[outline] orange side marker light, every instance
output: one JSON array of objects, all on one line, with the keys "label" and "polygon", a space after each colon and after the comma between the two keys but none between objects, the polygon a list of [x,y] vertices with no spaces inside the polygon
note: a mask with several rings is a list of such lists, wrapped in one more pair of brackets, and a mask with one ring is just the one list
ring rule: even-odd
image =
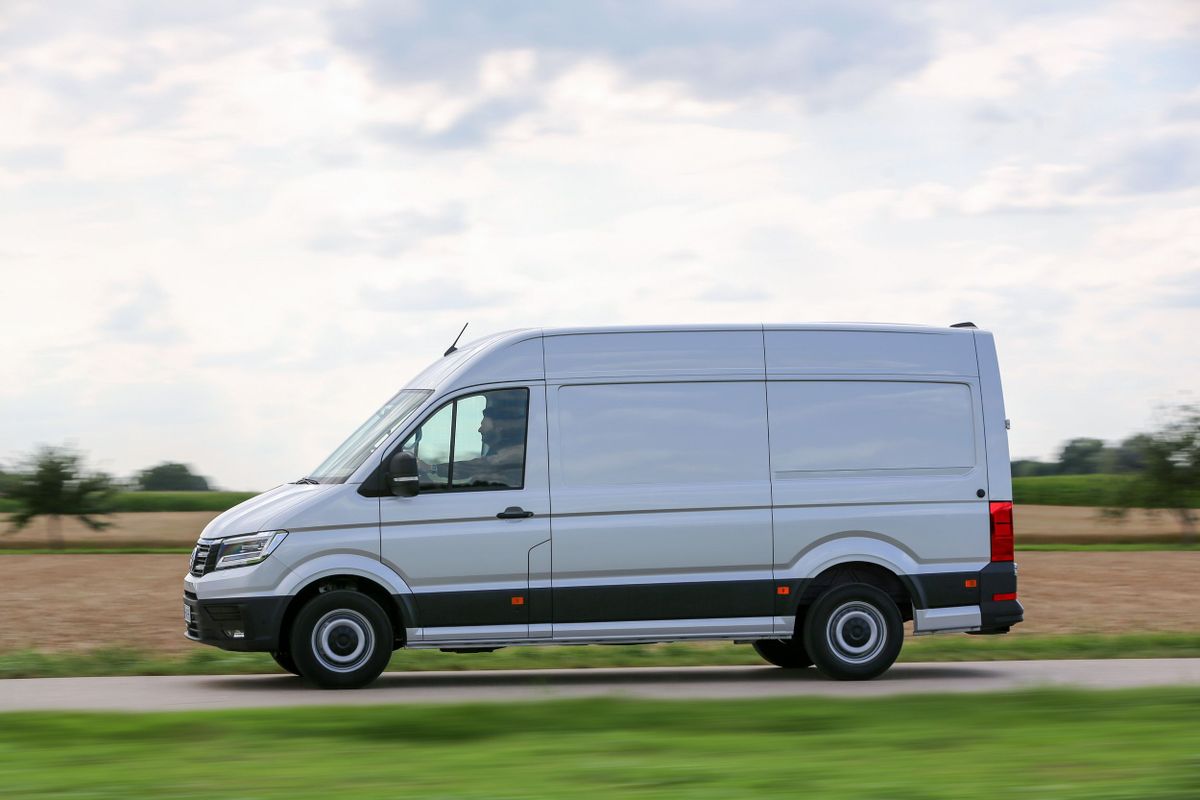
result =
[{"label": "orange side marker light", "polygon": [[525,604],[525,598],[522,596],[512,596],[511,599],[511,604],[514,606],[521,606]]},{"label": "orange side marker light", "polygon": [[967,588],[977,588],[977,579],[966,579],[963,585]]},{"label": "orange side marker light", "polygon": [[781,596],[785,596],[790,595],[790,587],[786,586],[777,586],[777,594]]}]

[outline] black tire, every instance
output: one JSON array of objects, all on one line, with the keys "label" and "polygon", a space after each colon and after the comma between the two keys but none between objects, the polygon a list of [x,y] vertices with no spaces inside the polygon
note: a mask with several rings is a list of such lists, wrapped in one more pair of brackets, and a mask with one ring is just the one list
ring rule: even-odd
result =
[{"label": "black tire", "polygon": [[288,651],[271,651],[270,654],[273,659],[281,668],[290,673],[297,676],[302,676],[290,652]]},{"label": "black tire", "polygon": [[833,587],[820,596],[808,610],[804,627],[804,646],[819,670],[828,677],[840,680],[866,680],[874,678],[886,671],[895,661],[903,645],[903,623],[901,614],[892,598],[884,591],[870,584],[852,583]]},{"label": "black tire", "polygon": [[813,665],[813,661],[807,653],[801,640],[793,638],[788,640],[768,639],[757,640],[752,644],[755,651],[766,661],[776,666],[791,669],[807,668]]},{"label": "black tire", "polygon": [[336,590],[320,594],[304,605],[296,616],[291,630],[290,653],[301,674],[312,684],[324,689],[341,689],[360,688],[374,681],[387,665],[392,653],[393,631],[388,615],[376,602],[366,595],[350,590]]}]

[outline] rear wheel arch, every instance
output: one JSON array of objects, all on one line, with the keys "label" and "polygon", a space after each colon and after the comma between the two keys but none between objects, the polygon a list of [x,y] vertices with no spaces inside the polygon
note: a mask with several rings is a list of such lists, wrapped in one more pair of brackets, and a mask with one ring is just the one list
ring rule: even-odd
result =
[{"label": "rear wheel arch", "polygon": [[917,599],[916,588],[908,578],[888,567],[875,562],[863,561],[847,561],[828,566],[805,586],[798,603],[797,614],[797,636],[802,631],[807,608],[811,606],[819,597],[830,589],[844,584],[863,583],[877,587],[889,595],[900,611],[905,622],[912,619],[913,601]]}]

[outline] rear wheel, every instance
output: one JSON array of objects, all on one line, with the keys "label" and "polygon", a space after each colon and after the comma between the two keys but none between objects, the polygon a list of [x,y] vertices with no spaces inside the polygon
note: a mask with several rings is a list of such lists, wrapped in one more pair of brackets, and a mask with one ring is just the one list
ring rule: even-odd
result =
[{"label": "rear wheel", "polygon": [[290,673],[297,676],[301,675],[291,654],[290,651],[271,651],[270,654],[273,659],[281,668]]},{"label": "rear wheel", "polygon": [[335,590],[320,594],[303,606],[295,618],[290,637],[290,653],[301,674],[309,681],[321,688],[359,688],[372,682],[383,670],[391,657],[393,634],[390,621],[385,611],[371,598],[356,591]]},{"label": "rear wheel", "polygon": [[813,661],[805,650],[802,640],[794,638],[789,640],[763,639],[754,642],[753,646],[756,652],[766,661],[776,666],[794,669],[806,668],[813,665]]},{"label": "rear wheel", "polygon": [[903,642],[903,623],[901,613],[890,596],[878,587],[863,582],[836,586],[821,595],[809,609],[804,626],[805,648],[820,671],[827,676],[840,680],[867,680],[878,676],[888,669],[898,656]]}]

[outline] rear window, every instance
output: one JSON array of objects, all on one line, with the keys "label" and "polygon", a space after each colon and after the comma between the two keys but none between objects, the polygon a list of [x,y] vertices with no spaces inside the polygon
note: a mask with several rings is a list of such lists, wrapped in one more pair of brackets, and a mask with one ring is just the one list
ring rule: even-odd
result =
[{"label": "rear window", "polygon": [[772,469],[777,477],[798,476],[813,472],[954,471],[973,467],[977,463],[971,392],[968,385],[959,383],[862,381],[787,381],[768,383],[769,428]]}]

